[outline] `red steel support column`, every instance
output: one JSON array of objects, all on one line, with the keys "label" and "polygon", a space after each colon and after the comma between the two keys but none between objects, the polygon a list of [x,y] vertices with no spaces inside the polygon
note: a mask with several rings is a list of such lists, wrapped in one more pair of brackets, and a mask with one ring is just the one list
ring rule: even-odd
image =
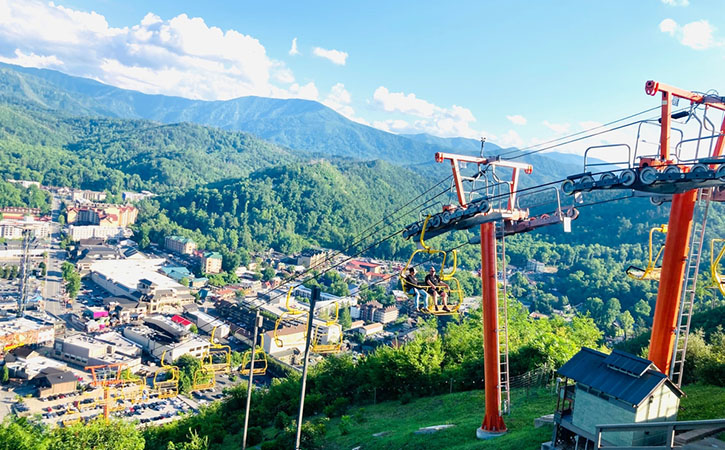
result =
[{"label": "red steel support column", "polygon": [[684,278],[684,273],[688,256],[688,247],[693,218],[694,207],[696,202],[697,190],[692,190],[683,193],[674,195],[671,208],[668,229],[666,237],[660,281],[653,322],[653,326],[650,344],[649,358],[661,372],[668,375],[675,343],[677,321]]},{"label": "red steel support column", "polygon": [[495,226],[493,222],[480,225],[482,267],[481,271],[483,292],[482,297],[484,350],[485,396],[485,416],[481,428],[477,430],[477,437],[482,438],[506,432],[506,427],[503,420],[500,408],[500,372],[498,326],[498,298]]}]

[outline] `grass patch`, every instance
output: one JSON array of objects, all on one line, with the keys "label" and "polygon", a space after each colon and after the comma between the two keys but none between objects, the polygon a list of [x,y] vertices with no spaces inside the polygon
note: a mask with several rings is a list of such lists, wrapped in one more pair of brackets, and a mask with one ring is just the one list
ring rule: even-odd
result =
[{"label": "grass patch", "polygon": [[[323,448],[334,450],[349,450],[360,445],[360,449],[429,449],[440,448],[461,450],[486,448],[495,449],[540,449],[540,444],[551,439],[551,427],[534,428],[533,421],[539,416],[552,413],[555,406],[555,396],[549,391],[543,389],[531,392],[528,396],[523,392],[513,392],[512,397],[512,413],[504,418],[509,433],[489,441],[476,440],[476,429],[480,427],[484,412],[484,402],[483,391],[473,391],[416,399],[404,405],[399,402],[389,402],[364,407],[362,415],[365,419],[363,423],[354,422],[348,434],[340,434],[338,418],[330,422]],[[433,434],[421,435],[414,434],[420,427],[454,423],[454,427]],[[355,413],[361,408],[354,408],[349,413],[353,418],[360,415]],[[387,432],[384,436],[375,438],[373,434]]]},{"label": "grass patch", "polygon": [[678,414],[678,420],[697,420],[725,418],[725,388],[716,386],[695,384],[684,386],[683,390],[687,396],[681,399],[680,410]]}]

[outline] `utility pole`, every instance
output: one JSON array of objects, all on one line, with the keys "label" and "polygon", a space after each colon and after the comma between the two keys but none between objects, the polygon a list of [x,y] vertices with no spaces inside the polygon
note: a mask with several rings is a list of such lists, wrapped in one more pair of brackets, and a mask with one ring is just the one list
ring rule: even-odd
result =
[{"label": "utility pole", "polygon": [[30,258],[29,257],[30,233],[31,233],[29,229],[25,229],[23,232],[23,239],[22,243],[23,251],[21,258],[21,272],[20,276],[21,292],[18,301],[17,316],[21,318],[24,314],[28,299],[28,282]]},{"label": "utility pole", "polygon": [[260,315],[259,310],[256,311],[254,329],[251,352],[251,358],[248,383],[246,404],[243,437],[242,450],[246,450],[247,440],[248,425],[252,391],[255,357],[258,333],[258,329],[262,326],[263,319]]},{"label": "utility pole", "polygon": [[312,335],[312,331],[314,312],[315,306],[320,297],[321,292],[319,287],[313,286],[311,290],[310,306],[307,326],[305,347],[301,387],[300,404],[297,424],[295,450],[300,450],[301,432],[303,419],[304,403],[306,387],[306,382],[308,367],[308,361],[310,346]]}]

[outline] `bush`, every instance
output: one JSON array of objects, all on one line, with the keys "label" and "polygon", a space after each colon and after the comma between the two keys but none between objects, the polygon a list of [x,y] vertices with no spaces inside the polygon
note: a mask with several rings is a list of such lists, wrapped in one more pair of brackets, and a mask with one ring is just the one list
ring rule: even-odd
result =
[{"label": "bush", "polygon": [[342,415],[338,426],[341,435],[347,435],[350,431],[352,427],[352,420],[350,416],[348,415]]},{"label": "bush", "polygon": [[347,409],[349,405],[349,399],[342,397],[338,397],[329,405],[324,408],[324,414],[328,417],[336,417],[342,415]]},{"label": "bush", "polygon": [[409,392],[404,392],[400,397],[400,402],[402,406],[411,402],[413,398],[413,395]]},{"label": "bush", "polygon": [[367,417],[365,415],[366,412],[364,408],[359,408],[359,409],[355,411],[353,415],[353,419],[356,423],[361,424],[367,421]]},{"label": "bush", "polygon": [[247,446],[253,446],[259,444],[263,439],[263,428],[259,426],[256,426],[248,428],[247,439]]},{"label": "bush", "polygon": [[279,411],[275,417],[274,420],[274,426],[276,429],[283,430],[290,424],[290,417],[283,411]]},{"label": "bush", "polygon": [[714,360],[710,360],[705,363],[702,368],[701,373],[702,380],[704,383],[719,386],[725,386],[725,363],[720,363]]}]

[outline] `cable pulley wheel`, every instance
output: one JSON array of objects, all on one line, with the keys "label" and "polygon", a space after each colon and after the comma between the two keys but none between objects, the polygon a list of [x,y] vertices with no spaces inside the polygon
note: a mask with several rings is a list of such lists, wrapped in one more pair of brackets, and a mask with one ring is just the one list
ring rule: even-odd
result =
[{"label": "cable pulley wheel", "polygon": [[666,175],[665,180],[670,183],[677,182],[680,178],[681,170],[678,166],[674,165],[670,165],[663,170],[663,174]]},{"label": "cable pulley wheel", "polygon": [[724,181],[725,183],[725,164],[723,164],[719,166],[716,171],[715,176],[717,178],[721,181]]},{"label": "cable pulley wheel", "polygon": [[581,191],[587,192],[591,191],[595,184],[595,182],[593,177],[589,175],[584,175],[580,180]]},{"label": "cable pulley wheel", "polygon": [[620,174],[619,179],[620,183],[624,186],[627,187],[631,186],[635,183],[637,176],[634,170],[630,169],[626,169]]},{"label": "cable pulley wheel", "polygon": [[567,195],[569,195],[573,194],[575,186],[575,184],[573,180],[568,179],[563,182],[561,186],[562,192],[563,192]]},{"label": "cable pulley wheel", "polygon": [[603,188],[607,189],[611,188],[615,181],[616,181],[616,177],[613,173],[609,172],[605,173],[603,173],[599,179],[599,182]]},{"label": "cable pulley wheel", "polygon": [[646,185],[650,185],[654,184],[657,180],[658,176],[658,172],[654,168],[650,167],[646,167],[641,169],[639,173],[639,178],[642,184]]},{"label": "cable pulley wheel", "polygon": [[695,182],[702,182],[706,181],[709,177],[710,169],[706,165],[702,164],[694,164],[690,170],[690,172],[694,178]]}]

